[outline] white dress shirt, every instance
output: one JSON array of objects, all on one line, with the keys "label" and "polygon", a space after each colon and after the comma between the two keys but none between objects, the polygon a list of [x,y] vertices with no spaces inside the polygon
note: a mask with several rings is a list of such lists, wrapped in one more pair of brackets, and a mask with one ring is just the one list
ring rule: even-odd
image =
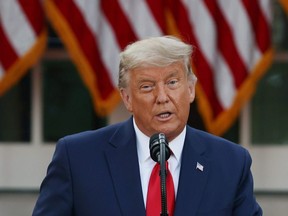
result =
[{"label": "white dress shirt", "polygon": [[[136,140],[138,157],[139,163],[140,173],[142,188],[144,202],[146,207],[146,200],[148,188],[149,181],[152,170],[156,163],[150,156],[149,142],[150,138],[141,132],[137,126],[133,117],[133,122],[136,135]],[[173,178],[175,192],[175,196],[177,195],[177,191],[180,171],[181,163],[181,159],[184,143],[186,132],[186,127],[184,127],[183,131],[174,139],[169,143],[169,146],[172,152],[173,152],[168,160],[169,168]]]}]

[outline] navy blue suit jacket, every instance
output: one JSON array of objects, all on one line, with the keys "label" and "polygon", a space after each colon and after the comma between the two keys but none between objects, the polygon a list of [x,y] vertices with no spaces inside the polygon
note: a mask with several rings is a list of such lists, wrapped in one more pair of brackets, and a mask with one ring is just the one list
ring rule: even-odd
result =
[{"label": "navy blue suit jacket", "polygon": [[[145,209],[142,192],[137,153],[135,132],[131,118],[125,122],[103,128],[98,130],[85,132],[65,137],[58,142],[53,158],[48,168],[47,175],[41,185],[40,194],[33,212],[34,216],[117,216],[145,216]],[[174,216],[231,216],[251,216],[263,214],[253,195],[253,179],[250,171],[251,159],[249,153],[243,148],[226,140],[192,128],[188,126],[184,145],[175,210]],[[196,169],[197,162],[204,166],[203,171]]]}]

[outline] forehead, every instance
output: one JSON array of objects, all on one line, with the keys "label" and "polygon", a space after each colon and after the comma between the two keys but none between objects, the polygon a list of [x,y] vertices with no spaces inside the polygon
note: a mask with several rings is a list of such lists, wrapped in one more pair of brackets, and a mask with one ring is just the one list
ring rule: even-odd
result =
[{"label": "forehead", "polygon": [[174,63],[167,66],[162,67],[152,66],[148,66],[136,68],[131,71],[131,75],[132,79],[138,79],[136,80],[147,79],[152,79],[167,78],[175,76],[181,76],[181,77],[185,75],[185,70],[183,64],[179,63]]}]

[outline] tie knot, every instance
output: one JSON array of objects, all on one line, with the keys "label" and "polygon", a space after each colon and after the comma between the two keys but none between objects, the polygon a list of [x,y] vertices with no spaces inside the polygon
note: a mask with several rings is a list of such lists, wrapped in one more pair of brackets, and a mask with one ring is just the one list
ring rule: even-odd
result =
[{"label": "tie knot", "polygon": [[[160,163],[157,163],[155,164],[153,169],[159,169],[160,171]],[[169,170],[169,164],[167,160],[165,163],[165,166],[166,170]]]}]

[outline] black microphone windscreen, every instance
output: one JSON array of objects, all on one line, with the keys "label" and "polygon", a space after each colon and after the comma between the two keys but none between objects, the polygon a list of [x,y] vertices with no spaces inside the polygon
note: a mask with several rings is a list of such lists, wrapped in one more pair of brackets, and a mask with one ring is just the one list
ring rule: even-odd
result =
[{"label": "black microphone windscreen", "polygon": [[168,142],[166,137],[164,133],[157,133],[153,135],[152,135],[149,142],[150,154],[151,158],[156,162],[160,162],[160,143],[163,143],[165,146],[165,160],[169,160],[168,159],[170,156],[171,152],[168,146]]}]

